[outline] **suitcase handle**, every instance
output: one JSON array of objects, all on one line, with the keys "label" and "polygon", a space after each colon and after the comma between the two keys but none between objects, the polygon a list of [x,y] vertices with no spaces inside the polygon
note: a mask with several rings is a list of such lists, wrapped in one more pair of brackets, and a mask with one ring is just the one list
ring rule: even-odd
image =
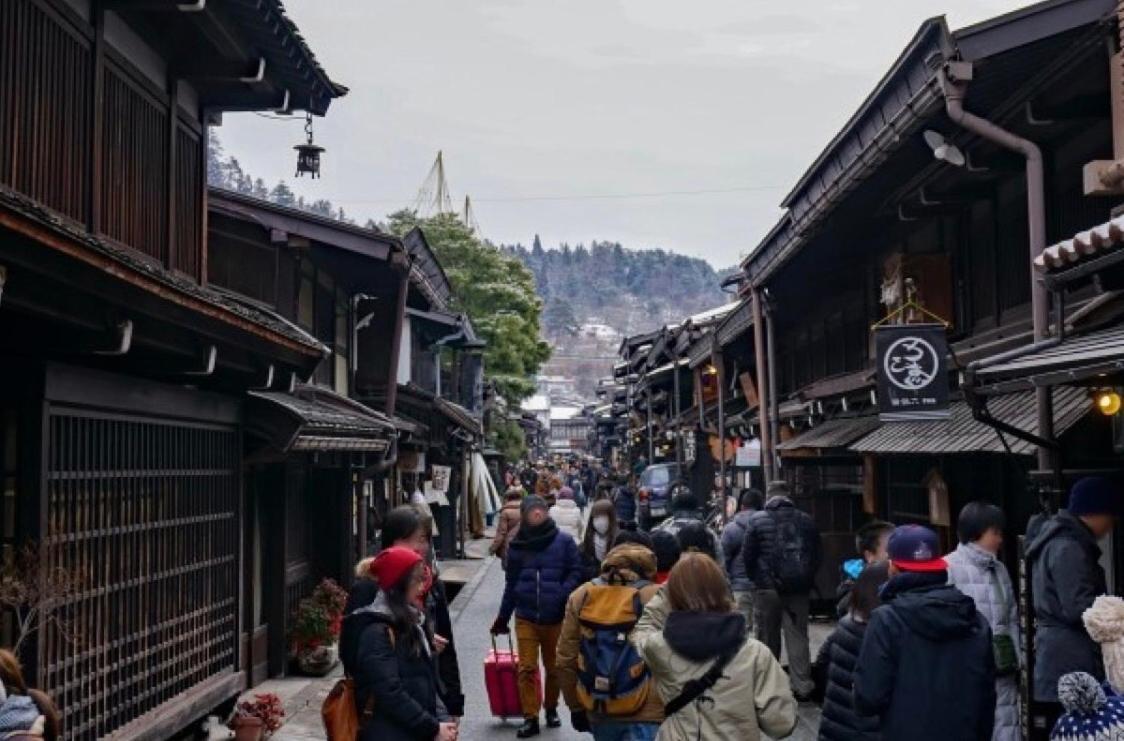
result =
[{"label": "suitcase handle", "polygon": [[[507,632],[506,634],[509,646],[509,653],[514,656],[515,653],[511,632]],[[499,653],[496,638],[496,634],[490,634],[493,650],[497,654]]]}]

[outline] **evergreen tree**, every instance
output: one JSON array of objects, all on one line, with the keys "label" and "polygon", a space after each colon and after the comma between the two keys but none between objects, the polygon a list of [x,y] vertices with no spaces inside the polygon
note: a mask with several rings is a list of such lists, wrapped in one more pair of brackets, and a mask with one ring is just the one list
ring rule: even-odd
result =
[{"label": "evergreen tree", "polygon": [[[270,192],[269,196],[271,201],[279,205],[290,207],[296,207],[298,202],[293,192],[285,182],[281,179]],[[300,202],[303,203],[303,197]]]}]

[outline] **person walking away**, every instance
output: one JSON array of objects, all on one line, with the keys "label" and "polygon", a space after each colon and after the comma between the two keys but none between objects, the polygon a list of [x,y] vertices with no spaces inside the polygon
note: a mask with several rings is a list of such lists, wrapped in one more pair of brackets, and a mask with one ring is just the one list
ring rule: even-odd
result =
[{"label": "person walking away", "polygon": [[369,720],[363,723],[357,741],[457,741],[457,725],[451,721],[439,721],[439,683],[435,659],[436,647],[422,611],[417,607],[426,578],[422,556],[410,548],[394,546],[381,551],[371,562],[371,572],[380,587],[378,595],[369,610],[370,622],[359,639],[355,671],[356,704],[361,710],[361,719],[369,713]]},{"label": "person walking away", "polygon": [[891,523],[879,520],[874,520],[861,526],[856,534],[856,547],[857,557],[844,561],[841,567],[842,579],[836,591],[836,616],[841,619],[850,612],[850,593],[858,577],[865,568],[873,564],[886,562],[887,557],[886,550],[888,538],[895,526]]},{"label": "person walking away", "polygon": [[546,676],[543,702],[547,727],[561,726],[557,711],[560,690],[556,668],[556,649],[567,600],[582,579],[582,569],[578,548],[573,538],[561,531],[549,516],[546,502],[538,496],[529,496],[522,503],[522,523],[509,548],[504,592],[499,613],[491,629],[492,634],[509,633],[508,623],[513,613],[516,617],[515,631],[519,657],[519,688],[524,720],[516,734],[518,738],[529,738],[539,734],[539,700],[536,684],[540,653]]},{"label": "person walking away", "polygon": [[505,496],[505,500],[497,519],[496,528],[492,543],[489,548],[489,552],[501,559],[502,563],[506,566],[506,556],[511,541],[517,533],[521,519],[520,509],[524,495],[521,491],[509,489]]},{"label": "person walking away", "polygon": [[656,556],[657,568],[655,579],[656,583],[661,585],[666,583],[671,570],[681,557],[681,551],[678,540],[668,532],[662,531],[653,531],[650,535],[653,550]]},{"label": "person walking away", "polygon": [[935,532],[917,525],[897,526],[888,541],[890,579],[881,590],[882,605],[872,612],[853,675],[854,708],[861,715],[878,716],[882,737],[887,740],[932,741],[988,741],[992,735],[996,699],[994,658],[990,626],[970,598],[948,583],[948,575]]},{"label": "person walking away", "polygon": [[615,509],[610,501],[600,500],[594,502],[591,507],[589,520],[580,547],[584,576],[586,580],[596,578],[601,572],[601,564],[611,547],[619,531]]},{"label": "person walking away", "polygon": [[16,741],[56,741],[61,738],[61,722],[59,713],[53,702],[45,693],[27,686],[20,664],[14,653],[6,649],[0,649],[0,738]]},{"label": "person walking away", "polygon": [[719,542],[714,532],[705,524],[701,522],[687,522],[679,530],[676,537],[681,553],[701,553],[713,559],[721,565],[720,554],[715,551],[715,546]]},{"label": "person walking away", "polygon": [[[703,504],[685,482],[679,482],[670,487],[671,495],[669,505],[670,515],[652,530],[664,531],[676,536],[683,527],[691,523],[702,523],[705,527],[706,515]],[[718,535],[707,528],[706,532],[712,541],[708,549],[719,563],[723,563],[722,550]]]},{"label": "person walking away", "polygon": [[650,674],[628,639],[630,630],[640,618],[643,608],[660,588],[651,580],[655,573],[655,557],[650,549],[638,544],[626,543],[614,547],[602,561],[598,578],[579,586],[568,600],[557,651],[557,663],[562,694],[571,710],[574,730],[592,733],[595,741],[649,741],[655,737],[663,717],[663,708],[653,687]]},{"label": "person walking away", "polygon": [[811,516],[797,508],[789,496],[788,485],[782,481],[769,484],[769,496],[763,511],[753,514],[748,519],[743,551],[747,571],[756,588],[754,595],[755,625],[758,638],[770,648],[779,660],[781,653],[782,635],[789,662],[789,672],[795,696],[801,701],[809,699],[814,689],[812,678],[808,628],[811,590],[823,556],[820,535]]},{"label": "person walking away", "polygon": [[574,539],[575,543],[581,542],[583,530],[583,520],[582,513],[574,499],[574,491],[564,484],[557,492],[557,501],[549,510],[549,515],[555,522],[560,530]]},{"label": "person walking away", "polygon": [[637,505],[635,489],[625,477],[621,477],[618,484],[613,489],[612,498],[617,514],[617,519],[623,529],[637,529]]},{"label": "person walking away", "polygon": [[1092,606],[1096,597],[1107,592],[1105,573],[1099,564],[1101,550],[1096,541],[1114,529],[1120,504],[1118,490],[1107,478],[1086,477],[1076,481],[1071,490],[1067,507],[1043,523],[1025,551],[1031,571],[1032,602],[1038,627],[1035,637],[1033,696],[1036,701],[1051,703],[1047,718],[1056,718],[1061,712],[1057,692],[1058,680],[1063,674],[1083,670],[1100,680],[1105,679],[1099,645],[1088,635],[1082,622],[1082,613]]},{"label": "person walking away", "polygon": [[758,741],[766,735],[776,738],[786,737],[796,728],[796,704],[781,666],[764,645],[746,635],[745,618],[735,610],[723,570],[714,560],[702,554],[684,554],[672,569],[667,584],[647,604],[642,617],[633,630],[631,640],[651,672],[667,717],[655,737],[660,741]]},{"label": "person walking away", "polygon": [[868,622],[873,611],[880,604],[879,591],[888,579],[889,563],[883,562],[873,564],[864,570],[855,581],[848,614],[842,618],[822,646],[813,669],[813,676],[822,676],[824,686],[819,741],[882,741],[878,719],[870,716],[861,716],[855,710],[853,698],[853,677]]},{"label": "person walking away", "polygon": [[977,609],[987,620],[992,631],[996,672],[996,688],[997,702],[992,741],[1021,741],[1022,736],[1019,710],[1018,673],[1023,662],[1020,652],[1021,640],[1017,603],[1009,573],[998,557],[1003,543],[1006,521],[1002,509],[985,502],[971,502],[962,509],[958,517],[957,532],[960,543],[954,551],[945,557],[950,583],[972,599]]},{"label": "person walking away", "polygon": [[416,605],[423,610],[429,630],[437,648],[437,662],[439,673],[439,693],[443,708],[455,720],[463,716],[464,700],[458,660],[445,588],[438,575],[431,542],[433,524],[427,512],[410,505],[403,505],[388,512],[381,534],[380,544],[383,549],[398,546],[410,548],[422,556],[425,579],[421,592],[421,601]]},{"label": "person walking away", "polygon": [[738,497],[738,511],[723,529],[721,540],[726,573],[731,585],[735,602],[739,611],[746,619],[748,631],[753,632],[753,583],[746,570],[745,561],[741,556],[741,552],[749,519],[753,513],[761,510],[764,503],[763,493],[756,489],[744,489]]},{"label": "person walking away", "polygon": [[1124,698],[1114,694],[1100,684],[1096,678],[1084,672],[1072,672],[1061,677],[1057,691],[1064,713],[1053,727],[1050,737],[1051,741],[1114,741],[1124,737]]}]

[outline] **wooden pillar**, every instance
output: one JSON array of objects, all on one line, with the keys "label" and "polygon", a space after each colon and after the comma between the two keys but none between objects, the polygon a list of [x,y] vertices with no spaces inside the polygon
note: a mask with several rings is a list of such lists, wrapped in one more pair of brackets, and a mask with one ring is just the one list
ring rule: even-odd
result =
[{"label": "wooden pillar", "polygon": [[104,27],[104,9],[102,0],[92,0],[91,11],[94,36],[92,43],[91,85],[92,93],[91,118],[89,122],[89,129],[91,133],[89,167],[89,171],[86,175],[89,179],[88,230],[95,235],[101,232],[101,204],[103,160],[104,92],[104,64],[105,50]]},{"label": "wooden pillar", "polygon": [[768,415],[769,401],[774,390],[769,388],[766,381],[767,372],[765,332],[761,292],[755,285],[751,290],[753,315],[754,351],[756,366],[756,379],[757,385],[760,434],[764,477],[766,486],[773,480],[773,472],[774,450],[770,432]]}]

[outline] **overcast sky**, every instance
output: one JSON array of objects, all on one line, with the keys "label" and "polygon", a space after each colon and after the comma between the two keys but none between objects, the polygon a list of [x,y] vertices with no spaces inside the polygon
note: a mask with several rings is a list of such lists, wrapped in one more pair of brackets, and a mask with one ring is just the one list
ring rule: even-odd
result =
[{"label": "overcast sky", "polygon": [[317,143],[326,147],[321,181],[293,180],[293,146],[303,135],[299,123],[271,120],[251,114],[227,115],[219,133],[227,152],[237,155],[245,169],[271,182],[283,177],[308,199],[328,198],[361,222],[412,204],[438,150],[443,149],[452,196],[459,205],[470,194],[483,235],[496,242],[529,244],[537,232],[546,246],[614,239],[631,248],[659,247],[705,258],[717,267],[726,267],[753,248],[779,215],[778,202],[888,68],[926,17],[945,13],[953,29],[1026,5],[1018,0],[842,0],[809,3],[739,0],[286,0],[286,7],[331,77],[351,89],[315,126]]}]

